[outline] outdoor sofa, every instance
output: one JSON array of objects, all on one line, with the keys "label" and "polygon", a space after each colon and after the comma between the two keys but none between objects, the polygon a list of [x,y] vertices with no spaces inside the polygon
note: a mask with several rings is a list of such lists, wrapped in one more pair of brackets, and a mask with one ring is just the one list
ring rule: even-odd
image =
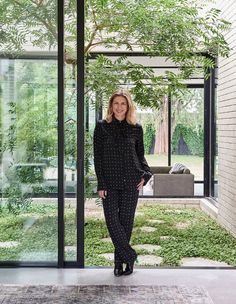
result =
[{"label": "outdoor sofa", "polygon": [[182,171],[182,173],[169,173],[173,166],[153,166],[149,168],[153,174],[152,179],[150,183],[153,189],[153,196],[171,197],[169,196],[176,197],[192,197],[194,194],[194,176],[186,166]]}]

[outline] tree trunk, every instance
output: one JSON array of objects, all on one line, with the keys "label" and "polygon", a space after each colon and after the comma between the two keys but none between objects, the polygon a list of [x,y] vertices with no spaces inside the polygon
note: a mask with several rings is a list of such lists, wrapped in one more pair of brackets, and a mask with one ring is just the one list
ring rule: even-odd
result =
[{"label": "tree trunk", "polygon": [[166,95],[163,99],[160,109],[159,108],[157,117],[156,126],[156,136],[154,150],[154,154],[163,154],[168,153],[168,98]]}]

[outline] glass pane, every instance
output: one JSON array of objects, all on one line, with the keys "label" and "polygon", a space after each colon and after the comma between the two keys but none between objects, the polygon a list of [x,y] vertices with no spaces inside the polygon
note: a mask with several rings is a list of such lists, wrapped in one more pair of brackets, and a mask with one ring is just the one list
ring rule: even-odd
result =
[{"label": "glass pane", "polygon": [[1,51],[6,56],[0,60],[1,135],[0,166],[1,170],[0,179],[1,196],[0,213],[0,261],[31,262],[53,262],[57,265],[58,255],[58,211],[57,207],[58,179],[58,153],[57,148],[58,144],[57,125],[58,120],[57,113],[57,89],[58,85],[57,68],[57,1],[19,1],[7,6],[6,10],[1,10]]},{"label": "glass pane", "polygon": [[192,89],[188,89],[179,93],[179,99],[173,97],[171,101],[171,159],[172,165],[175,163],[182,163],[187,167],[194,176],[195,186],[194,195],[203,195],[203,175],[204,153],[204,128],[203,120],[204,92],[203,88],[196,88]]},{"label": "glass pane", "polygon": [[101,201],[97,198],[97,180],[94,167],[93,146],[93,135],[96,121],[96,117],[102,116],[102,110],[101,105],[97,102],[99,98],[98,93],[89,90],[85,97],[85,164],[85,266],[98,265],[102,265],[102,259],[99,255],[100,246],[102,245],[102,242],[94,242],[94,238],[97,233],[99,233],[101,226],[106,229],[105,226],[102,206]]},{"label": "glass pane", "polygon": [[148,162],[149,166],[163,166],[168,165],[168,97],[164,97],[160,107],[161,108],[156,110],[154,109],[142,108],[144,109],[138,108],[137,111],[137,115],[138,121],[142,124],[144,132],[144,136],[145,156]]},{"label": "glass pane", "polygon": [[[139,108],[137,106],[137,115],[138,121],[142,124],[144,133],[144,139],[145,157],[150,167],[163,166],[168,166],[168,98],[164,97],[159,109]],[[152,179],[142,189],[141,195],[153,195]]]},{"label": "glass pane", "polygon": [[0,59],[1,93],[1,128],[2,132],[1,151],[1,188],[2,196],[0,214],[1,229],[0,238],[0,261],[57,261],[57,140],[57,60],[34,60],[18,59],[14,60]]},{"label": "glass pane", "polygon": [[218,199],[218,115],[217,92],[217,88],[215,91],[216,95],[215,100],[215,108],[214,127],[213,134],[215,141],[215,151],[212,151],[213,155],[212,155],[214,163],[214,173],[212,177],[213,187],[213,193],[211,194],[217,201]]},{"label": "glass pane", "polygon": [[76,20],[77,16],[76,9],[76,1],[71,1],[69,2],[65,1],[65,13],[64,17],[65,21],[65,41],[64,39],[65,47],[65,86],[64,123],[65,153],[64,157],[65,161],[64,165],[65,191],[65,219],[64,217],[65,225],[65,261],[76,261],[77,253],[77,235],[76,202],[77,180],[77,170],[76,166],[77,152],[77,97],[77,92],[76,81],[77,77],[76,58]]},{"label": "glass pane", "polygon": [[65,133],[65,161],[64,165],[65,187],[65,261],[75,261],[77,253],[77,233],[76,222],[77,224],[76,215],[76,196],[77,174],[76,166],[77,150],[77,125],[76,102],[77,95],[76,90],[76,72],[71,64],[66,64],[65,68],[66,72],[65,83],[65,119],[64,123]]}]

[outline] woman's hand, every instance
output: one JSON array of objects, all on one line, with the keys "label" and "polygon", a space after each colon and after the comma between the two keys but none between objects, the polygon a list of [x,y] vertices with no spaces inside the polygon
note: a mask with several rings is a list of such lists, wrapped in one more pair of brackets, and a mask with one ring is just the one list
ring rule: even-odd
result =
[{"label": "woman's hand", "polygon": [[107,190],[99,190],[98,193],[100,198],[105,199],[107,194]]},{"label": "woman's hand", "polygon": [[141,190],[145,181],[144,178],[141,178],[141,180],[139,184],[137,186],[137,190]]}]

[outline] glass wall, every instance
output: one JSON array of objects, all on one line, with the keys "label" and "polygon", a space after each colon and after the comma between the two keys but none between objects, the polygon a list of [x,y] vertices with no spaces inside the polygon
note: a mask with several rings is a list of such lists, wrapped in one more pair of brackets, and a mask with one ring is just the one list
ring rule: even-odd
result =
[{"label": "glass wall", "polygon": [[[168,116],[171,116],[170,123],[171,149],[170,153],[171,165],[175,163],[180,163],[186,166],[194,176],[194,195],[203,195],[203,181],[204,153],[204,135],[203,124],[204,88],[189,88],[178,93],[178,98],[173,96],[172,95],[170,105],[168,105],[168,97],[163,98],[163,102],[160,108],[156,110],[149,108],[138,108],[138,121],[143,125],[144,131],[145,156],[150,166],[168,166],[168,161],[169,135],[168,130],[169,126],[168,122],[169,120]],[[143,188],[143,195],[153,195],[153,190],[151,185],[152,181]]]},{"label": "glass wall", "polygon": [[[168,98],[164,97],[161,104],[160,108],[156,109],[137,107],[137,115],[138,121],[143,127],[144,145],[145,153],[145,157],[150,167],[164,166],[168,166],[168,111]],[[153,196],[153,180],[151,179],[143,188],[140,192],[140,195],[144,195]]]},{"label": "glass wall", "polygon": [[64,187],[65,195],[65,215],[64,219],[65,225],[65,261],[76,261],[77,251],[77,232],[76,209],[77,174],[76,162],[77,156],[77,93],[76,82],[77,72],[74,66],[68,62],[65,66],[65,77],[64,118],[64,177],[65,189]]},{"label": "glass wall", "polygon": [[212,135],[211,133],[212,139],[212,153],[211,158],[212,156],[212,161],[211,166],[212,164],[211,173],[211,195],[217,202],[218,198],[218,112],[217,93],[217,87],[216,85],[215,92],[215,97],[212,103],[213,110],[214,114],[214,117],[212,117],[213,122],[212,127]]},{"label": "glass wall", "polygon": [[[0,261],[27,262],[52,262],[57,266],[58,258],[58,246],[61,253],[63,249],[60,245],[64,243],[64,255],[65,261],[75,262],[77,258],[77,222],[78,210],[76,205],[77,199],[77,166],[76,162],[78,151],[84,153],[83,148],[77,146],[77,127],[79,122],[77,118],[77,57],[77,1],[63,2],[54,1],[39,3],[33,1],[22,5],[10,6],[7,15],[18,15],[15,27],[19,26],[19,32],[13,32],[11,38],[4,41],[5,45],[1,44],[0,57],[0,125],[0,189],[1,193],[0,212]],[[58,172],[61,172],[59,160],[62,154],[62,144],[58,152],[58,127],[61,127],[58,104],[63,107],[64,121],[64,133],[60,132],[60,142],[64,139],[64,187],[65,197],[60,200],[60,208],[65,201],[63,213],[59,207],[60,215],[64,214],[64,218],[60,217],[60,221],[63,233],[58,236],[58,192],[62,193],[62,188],[58,189]],[[7,17],[3,10],[1,16],[6,19],[2,25],[4,34],[11,27],[15,19]],[[64,67],[63,75],[64,79],[64,89],[59,85],[58,70]],[[58,42],[62,35],[64,29],[64,43]],[[63,53],[58,54],[58,47],[60,43],[60,51],[64,45]],[[91,146],[91,140],[88,135],[86,143]],[[87,159],[91,162],[91,154]],[[90,120],[93,114],[90,110]],[[58,58],[62,64],[58,65]],[[63,263],[61,254],[59,259]]]},{"label": "glass wall", "polygon": [[0,62],[0,97],[1,101],[0,112],[1,135],[0,166],[0,189],[1,193],[0,212],[0,262],[14,262],[20,265],[29,262],[33,264],[40,262],[44,264],[57,265],[58,257],[58,110],[58,66],[57,62],[58,44],[58,26],[57,22],[58,6],[58,1],[19,1],[15,3],[1,3],[1,29]]},{"label": "glass wall", "polygon": [[195,186],[194,195],[203,195],[203,183],[204,151],[204,117],[203,113],[204,109],[204,88],[190,88],[179,93],[178,99],[173,97],[171,101],[171,164],[178,163],[184,164],[194,176]]},{"label": "glass wall", "polygon": [[168,98],[164,97],[161,104],[160,109],[141,108],[138,107],[137,111],[137,115],[138,121],[142,124],[144,132],[144,138],[145,156],[148,162],[149,166],[168,166]]},{"label": "glass wall", "polygon": [[97,197],[97,182],[94,165],[93,150],[93,134],[96,122],[96,121],[102,117],[102,103],[97,101],[101,100],[101,95],[91,90],[91,87],[87,87],[86,90],[87,94],[85,96],[85,132],[85,155],[84,153],[85,166],[84,170],[85,174],[85,240],[84,244],[85,256],[85,266],[98,265],[103,265],[102,261],[101,263],[102,258],[100,255],[101,246],[103,242],[96,238],[100,232],[102,227],[102,233],[106,234],[106,231],[101,200]]},{"label": "glass wall", "polygon": [[0,208],[1,231],[0,236],[0,261],[11,261],[38,262],[42,261],[57,262],[57,200],[56,196],[58,184],[57,177],[57,60],[48,60],[0,59],[1,132],[1,167],[0,184],[2,198]]}]

